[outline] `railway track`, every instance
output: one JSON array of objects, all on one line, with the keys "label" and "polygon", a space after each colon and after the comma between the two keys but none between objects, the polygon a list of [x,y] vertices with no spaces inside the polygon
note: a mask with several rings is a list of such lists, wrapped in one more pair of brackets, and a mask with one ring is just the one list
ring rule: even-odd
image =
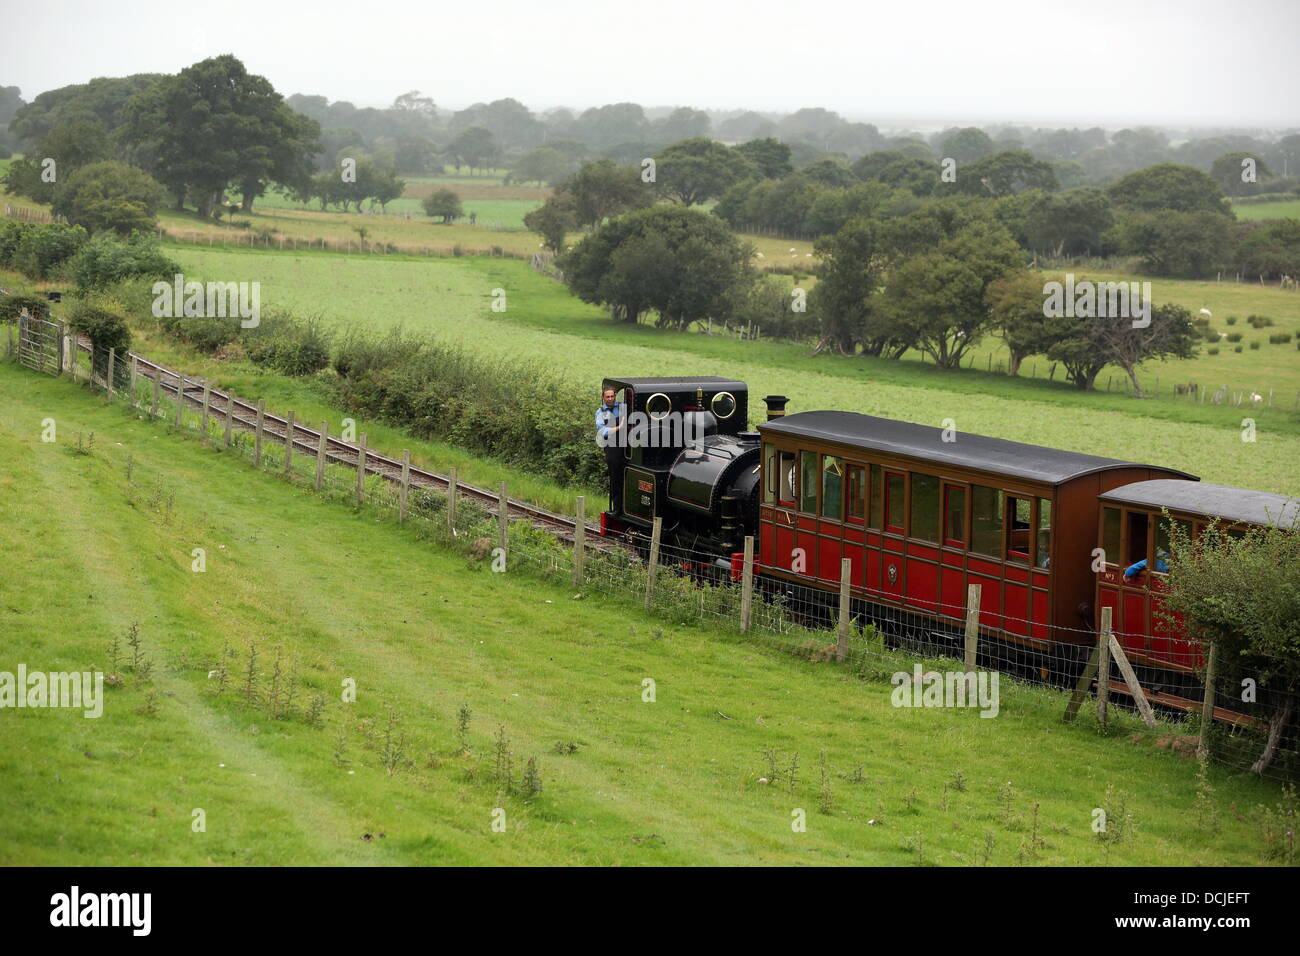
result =
[{"label": "railway track", "polygon": [[[140,377],[158,382],[160,392],[175,396],[178,392],[187,406],[201,409],[203,405],[203,382],[187,379],[181,374],[135,353],[130,353]],[[507,514],[516,520],[524,520],[572,545],[576,536],[576,520],[507,496]],[[295,449],[315,458],[322,434],[317,430],[264,411],[262,417],[263,436],[280,445],[291,439]],[[224,421],[230,409],[232,428],[255,433],[257,426],[257,405],[209,387],[209,412],[219,421]],[[341,463],[356,469],[363,454],[360,446],[326,434],[324,455],[327,463]],[[363,455],[366,474],[374,474],[399,485],[404,464],[367,448]],[[450,477],[412,466],[409,470],[409,487],[447,491],[451,484]],[[499,507],[500,495],[457,480],[458,497],[478,502],[494,510]],[[586,548],[597,550],[609,550],[621,546],[612,539],[602,537],[596,527],[586,524]],[[78,349],[87,353],[91,351],[88,341],[78,339]]]}]

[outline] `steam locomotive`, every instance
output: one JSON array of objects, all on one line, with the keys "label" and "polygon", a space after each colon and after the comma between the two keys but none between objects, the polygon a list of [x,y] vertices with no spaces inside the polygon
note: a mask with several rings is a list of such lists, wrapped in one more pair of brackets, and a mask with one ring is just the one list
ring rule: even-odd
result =
[{"label": "steam locomotive", "polygon": [[[1166,675],[1154,681],[1157,701],[1170,673],[1191,676],[1202,663],[1199,648],[1161,614],[1171,521],[1192,533],[1217,520],[1232,533],[1250,525],[1298,526],[1300,502],[1281,495],[1209,484],[1178,470],[839,411],[785,412],[787,398],[768,395],[766,421],[748,431],[749,395],[745,382],[717,377],[606,379],[632,422],[622,460],[622,508],[601,513],[601,533],[628,537],[644,549],[656,518],[661,519],[661,540],[684,562],[738,577],[745,537],[756,541],[755,571],[767,589],[802,587],[831,595],[838,591],[846,558],[854,604],[887,609],[957,632],[966,620],[969,585],[980,584],[980,634],[1059,657],[1094,644],[1097,608],[1110,607],[1115,636],[1140,672]],[[1171,690],[1161,702],[1188,707],[1192,703]]]}]

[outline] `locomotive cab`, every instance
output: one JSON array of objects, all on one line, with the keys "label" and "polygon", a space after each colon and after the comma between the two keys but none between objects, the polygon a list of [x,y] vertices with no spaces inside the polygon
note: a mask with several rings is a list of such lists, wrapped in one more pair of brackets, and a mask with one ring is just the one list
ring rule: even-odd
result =
[{"label": "locomotive cab", "polygon": [[614,389],[626,419],[617,441],[622,457],[622,509],[616,513],[608,510],[601,515],[602,533],[648,534],[656,517],[663,518],[663,539],[692,550],[728,556],[743,536],[742,519],[755,517],[758,480],[758,445],[756,433],[748,431],[748,389],[746,383],[718,376],[605,379],[603,389]]}]

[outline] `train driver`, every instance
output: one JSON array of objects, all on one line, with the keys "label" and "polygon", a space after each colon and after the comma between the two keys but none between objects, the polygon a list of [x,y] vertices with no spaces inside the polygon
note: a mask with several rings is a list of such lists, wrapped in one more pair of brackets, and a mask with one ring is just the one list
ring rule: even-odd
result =
[{"label": "train driver", "polygon": [[623,444],[621,440],[625,417],[624,404],[617,401],[615,388],[604,388],[602,395],[602,402],[597,410],[595,419],[597,443],[603,450],[609,475],[611,512],[615,514],[621,513],[622,505]]}]

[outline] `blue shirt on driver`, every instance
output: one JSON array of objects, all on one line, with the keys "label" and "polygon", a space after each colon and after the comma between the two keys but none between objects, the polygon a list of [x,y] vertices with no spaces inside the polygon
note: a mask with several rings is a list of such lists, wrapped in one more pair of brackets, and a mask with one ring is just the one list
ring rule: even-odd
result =
[{"label": "blue shirt on driver", "polygon": [[611,407],[602,403],[598,408],[595,415],[595,421],[598,445],[603,448],[610,445],[611,427],[620,424],[624,418],[624,403],[616,402]]}]

